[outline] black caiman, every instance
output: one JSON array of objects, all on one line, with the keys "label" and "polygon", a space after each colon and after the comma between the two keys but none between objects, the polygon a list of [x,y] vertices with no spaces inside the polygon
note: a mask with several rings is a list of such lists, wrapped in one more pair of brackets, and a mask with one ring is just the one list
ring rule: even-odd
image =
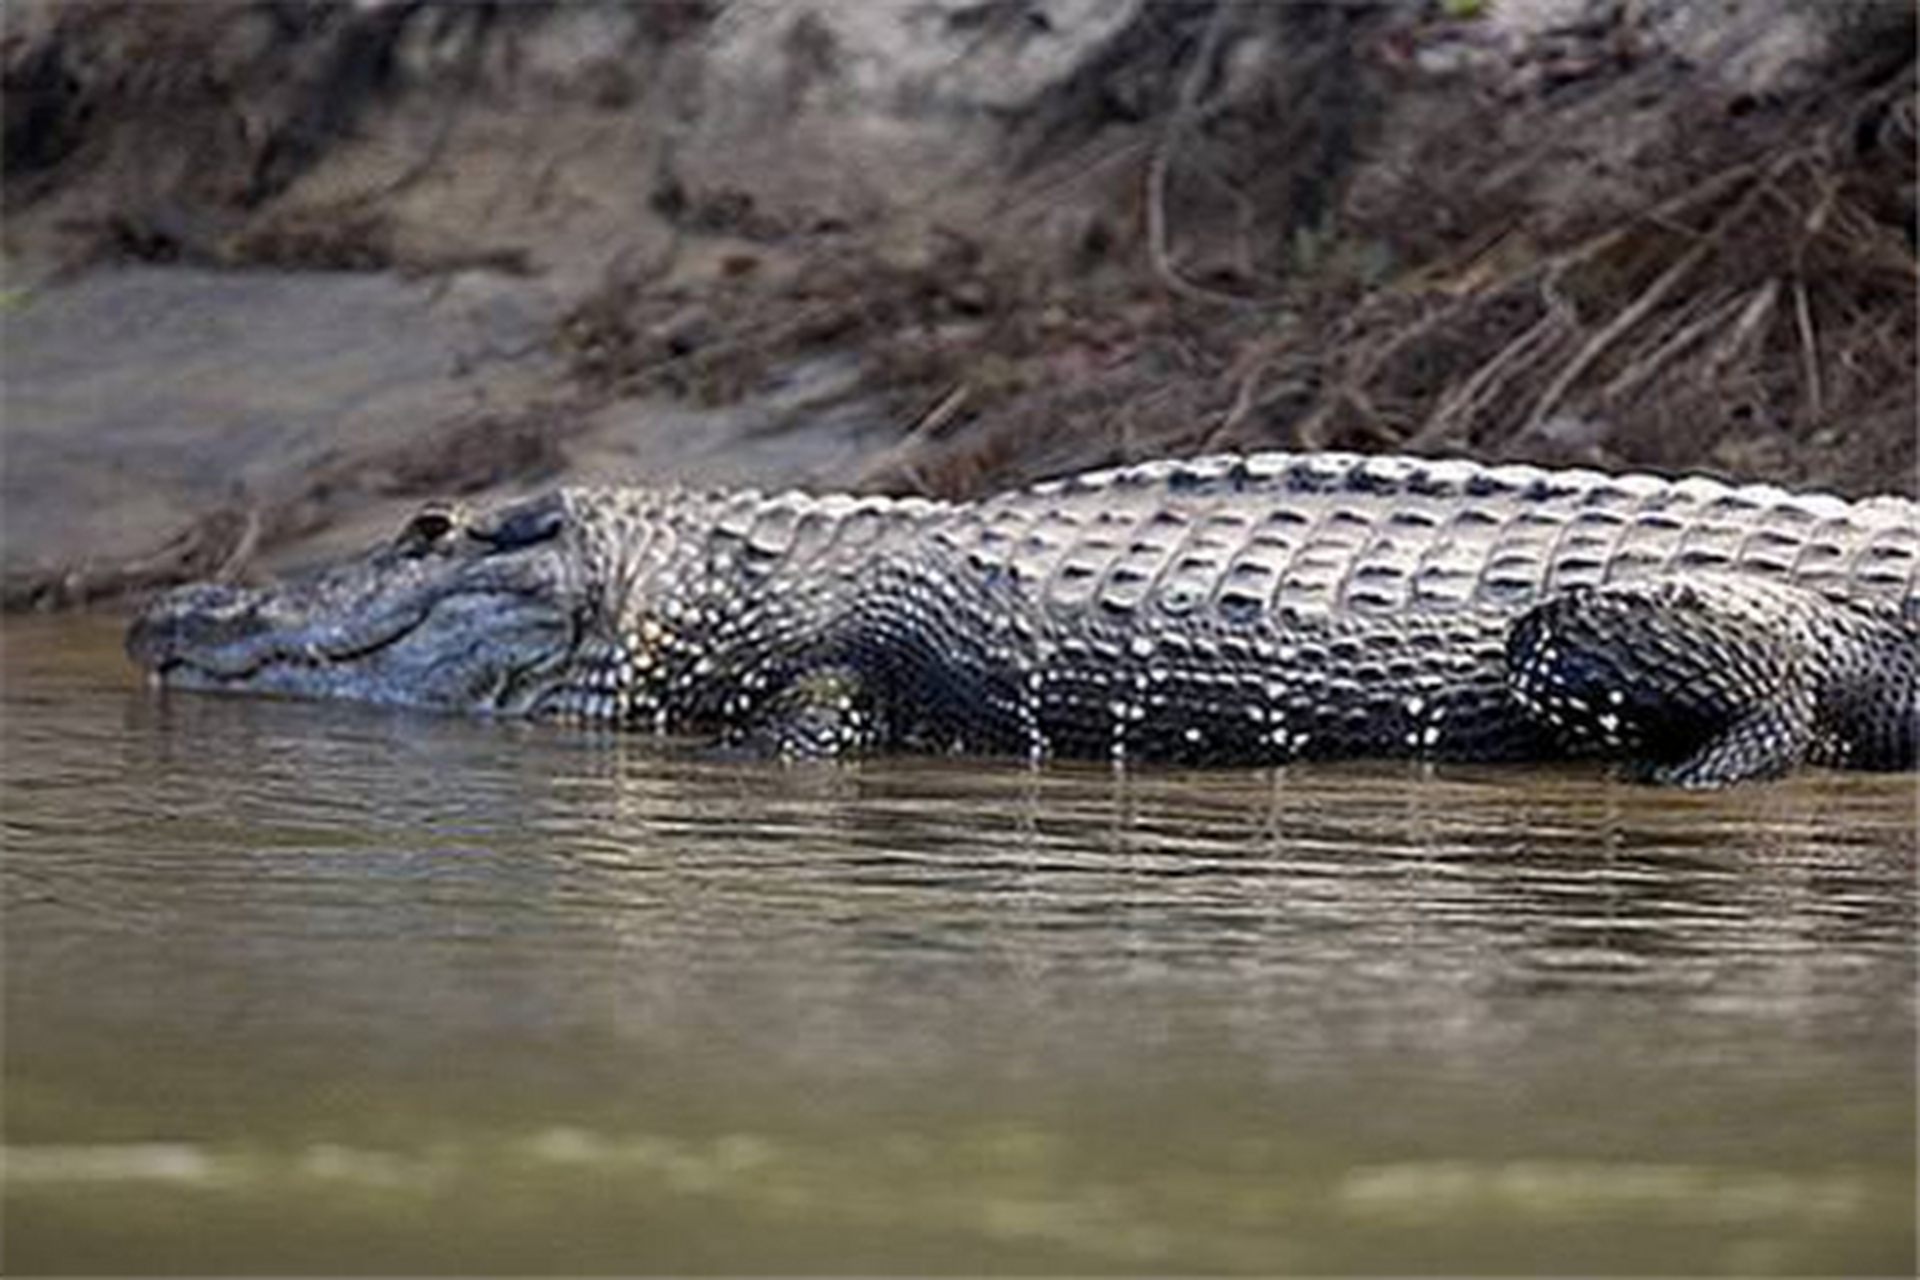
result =
[{"label": "black caiman", "polygon": [[742,751],[805,757],[892,749],[1228,766],[1369,755],[1454,760],[1613,759],[1644,779],[1701,787],[1779,774],[1798,765],[1911,770],[1920,733],[1920,504],[1896,496],[1854,502],[1765,486],[1385,456],[1267,453],[1150,463],[1073,476],[966,505],[869,496],[571,488],[481,511],[436,503],[367,556],[264,587],[190,585],[154,599],[131,627],[128,649],[161,686],[331,698],[703,733]]}]

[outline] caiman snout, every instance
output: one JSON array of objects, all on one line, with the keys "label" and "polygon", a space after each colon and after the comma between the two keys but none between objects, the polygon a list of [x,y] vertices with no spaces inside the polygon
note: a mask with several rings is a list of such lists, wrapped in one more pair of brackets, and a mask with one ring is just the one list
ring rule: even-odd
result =
[{"label": "caiman snout", "polygon": [[126,643],[128,655],[165,687],[301,697],[349,697],[376,703],[492,710],[511,700],[516,706],[542,694],[544,674],[571,653],[576,608],[573,599],[557,589],[561,562],[549,545],[551,532],[528,520],[506,529],[462,524],[440,511],[418,518],[399,539],[354,560],[318,567],[258,588],[209,583],[177,589],[154,598],[131,624]]},{"label": "caiman snout", "polygon": [[160,676],[189,656],[211,655],[268,629],[259,616],[255,592],[229,585],[207,583],[176,588],[151,600],[131,625],[125,646],[130,658]]}]

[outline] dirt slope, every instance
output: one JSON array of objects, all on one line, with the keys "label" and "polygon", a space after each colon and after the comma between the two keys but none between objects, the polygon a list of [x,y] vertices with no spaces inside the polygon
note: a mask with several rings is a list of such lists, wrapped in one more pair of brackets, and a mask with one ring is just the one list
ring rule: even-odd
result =
[{"label": "dirt slope", "polygon": [[[1719,473],[1857,492],[1915,490],[1915,54],[1911,3],[1736,0],[1707,22],[1680,0],[1247,5],[935,0],[904,5],[687,1],[649,4],[10,4],[4,30],[9,494],[88,494],[117,517],[44,536],[46,520],[9,516],[6,602],[16,608],[103,599],[187,575],[285,563],[436,488],[483,492],[571,476],[822,483],[961,496],[1100,461],[1219,448],[1358,448]],[[266,404],[304,426],[294,447],[200,405],[189,469],[127,465],[109,442],[144,413],[157,418],[146,449],[163,464],[169,427],[138,377],[74,394],[72,367],[140,367],[72,302],[82,283],[111,308],[120,272],[157,266],[256,278],[388,277],[404,316],[356,383],[282,377],[295,355],[207,370],[227,404]],[[427,363],[376,360],[446,323],[464,335]],[[343,397],[368,410],[328,434]]]}]

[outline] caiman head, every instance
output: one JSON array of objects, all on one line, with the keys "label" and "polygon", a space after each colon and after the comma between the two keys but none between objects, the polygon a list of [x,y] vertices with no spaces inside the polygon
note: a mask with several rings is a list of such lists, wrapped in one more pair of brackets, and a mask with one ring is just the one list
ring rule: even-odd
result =
[{"label": "caiman head", "polygon": [[571,525],[575,518],[565,494],[555,494],[476,514],[445,504],[427,507],[391,542],[353,560],[259,588],[212,584],[185,586],[158,597],[136,619],[127,638],[128,652],[160,686],[327,698],[514,714],[537,710],[563,686],[596,608],[584,589]]}]

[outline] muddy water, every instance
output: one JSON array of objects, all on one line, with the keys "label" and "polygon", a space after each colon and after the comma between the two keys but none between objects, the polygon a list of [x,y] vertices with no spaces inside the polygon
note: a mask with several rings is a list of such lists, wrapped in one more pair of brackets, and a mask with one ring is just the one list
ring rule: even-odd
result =
[{"label": "muddy water", "polygon": [[22,1271],[899,1271],[1912,1272],[1914,1240],[1915,804],[1912,780],[1825,775],[1706,797],[1633,789],[1585,772],[1353,767],[1210,776],[907,761],[815,770],[711,763],[640,740],[320,706],[145,694],[120,663],[110,623],[11,623],[5,633],[5,1262]]}]

